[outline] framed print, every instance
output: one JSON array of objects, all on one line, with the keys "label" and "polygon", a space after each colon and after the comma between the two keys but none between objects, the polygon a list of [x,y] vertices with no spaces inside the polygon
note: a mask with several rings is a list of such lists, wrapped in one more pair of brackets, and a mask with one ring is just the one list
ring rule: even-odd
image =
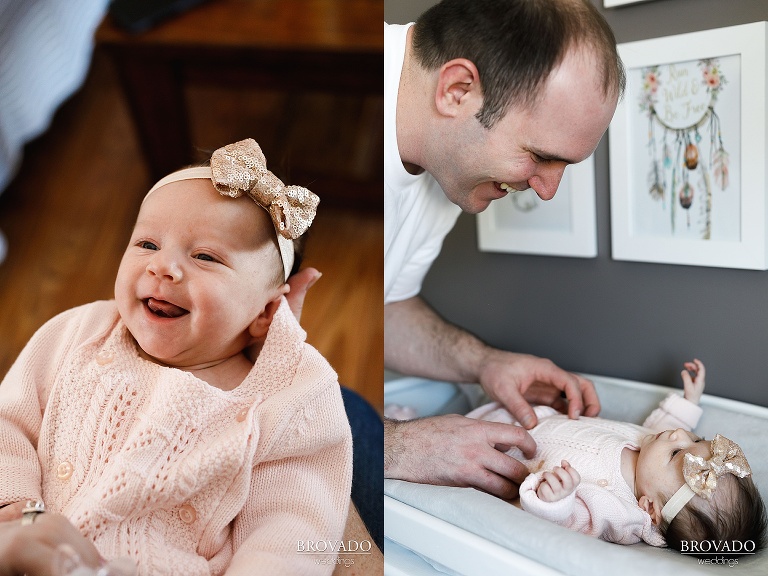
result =
[{"label": "framed print", "polygon": [[630,4],[649,1],[647,0],[603,0],[604,7],[609,8]]},{"label": "framed print", "polygon": [[627,88],[609,128],[612,254],[614,259],[663,263],[768,270],[766,148],[768,125],[766,118],[766,21],[725,28],[622,44],[618,48],[627,70]]},{"label": "framed print", "polygon": [[519,253],[558,256],[595,257],[597,252],[595,209],[594,160],[592,156],[582,162],[567,167],[557,192],[550,201],[542,201],[532,189],[511,193],[503,198],[493,201],[485,211],[478,214],[478,229],[479,247],[481,251]]}]

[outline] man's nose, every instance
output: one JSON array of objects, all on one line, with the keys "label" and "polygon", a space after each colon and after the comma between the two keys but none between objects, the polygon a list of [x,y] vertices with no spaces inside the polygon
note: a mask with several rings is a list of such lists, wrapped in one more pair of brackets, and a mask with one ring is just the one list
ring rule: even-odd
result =
[{"label": "man's nose", "polygon": [[535,175],[527,181],[529,185],[542,200],[546,201],[551,199],[555,196],[563,175],[566,165],[565,163],[557,163],[542,170],[541,173]]}]

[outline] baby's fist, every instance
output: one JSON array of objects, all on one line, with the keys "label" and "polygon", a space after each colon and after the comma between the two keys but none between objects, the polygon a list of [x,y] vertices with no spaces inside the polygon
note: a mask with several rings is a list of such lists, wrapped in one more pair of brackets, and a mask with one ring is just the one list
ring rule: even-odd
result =
[{"label": "baby's fist", "polygon": [[545,472],[542,477],[536,492],[540,500],[547,502],[554,502],[562,499],[573,493],[580,482],[580,475],[567,461],[563,460],[560,466],[556,467],[550,472]]}]

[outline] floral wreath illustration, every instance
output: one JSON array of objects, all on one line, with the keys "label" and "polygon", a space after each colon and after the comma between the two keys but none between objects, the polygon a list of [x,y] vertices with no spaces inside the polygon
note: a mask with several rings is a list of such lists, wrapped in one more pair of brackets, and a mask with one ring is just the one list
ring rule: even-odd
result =
[{"label": "floral wreath illustration", "polygon": [[[695,122],[685,127],[672,127],[657,114],[658,92],[663,80],[659,65],[642,69],[643,82],[639,105],[641,112],[647,113],[649,124],[649,153],[651,157],[651,166],[648,176],[650,196],[666,204],[667,192],[670,198],[672,233],[675,229],[676,196],[681,207],[686,210],[687,222],[690,228],[690,209],[694,200],[695,190],[690,181],[690,173],[698,169],[702,177],[704,202],[704,225],[701,238],[707,240],[711,238],[711,219],[712,197],[709,171],[699,153],[699,147],[702,137],[699,130],[708,127],[710,139],[709,165],[712,169],[712,176],[722,191],[729,185],[729,155],[724,148],[719,118],[715,111],[717,100],[727,81],[722,72],[718,59],[702,59],[698,63],[702,76],[702,82],[710,98],[705,113]],[[657,125],[663,129],[662,146],[662,155],[658,156],[655,132]]]}]

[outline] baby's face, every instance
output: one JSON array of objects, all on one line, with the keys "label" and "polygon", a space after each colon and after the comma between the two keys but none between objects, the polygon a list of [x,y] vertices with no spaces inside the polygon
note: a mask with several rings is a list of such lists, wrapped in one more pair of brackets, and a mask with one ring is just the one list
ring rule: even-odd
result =
[{"label": "baby's face", "polygon": [[685,482],[682,471],[684,455],[688,453],[706,458],[711,456],[711,442],[682,429],[664,431],[655,435],[649,435],[642,441],[637,463],[635,492],[639,495],[645,495],[654,500],[660,501],[662,496],[671,497]]},{"label": "baby's face", "polygon": [[208,179],[194,179],[170,183],[152,193],[142,205],[131,239],[122,259],[115,286],[115,296],[121,318],[144,352],[160,363],[181,368],[191,368],[209,365],[236,355],[253,342],[252,325],[268,303],[287,291],[285,285],[275,282],[276,270],[281,271],[282,267],[274,236],[274,229],[267,213],[248,198],[233,199],[219,195]]}]

